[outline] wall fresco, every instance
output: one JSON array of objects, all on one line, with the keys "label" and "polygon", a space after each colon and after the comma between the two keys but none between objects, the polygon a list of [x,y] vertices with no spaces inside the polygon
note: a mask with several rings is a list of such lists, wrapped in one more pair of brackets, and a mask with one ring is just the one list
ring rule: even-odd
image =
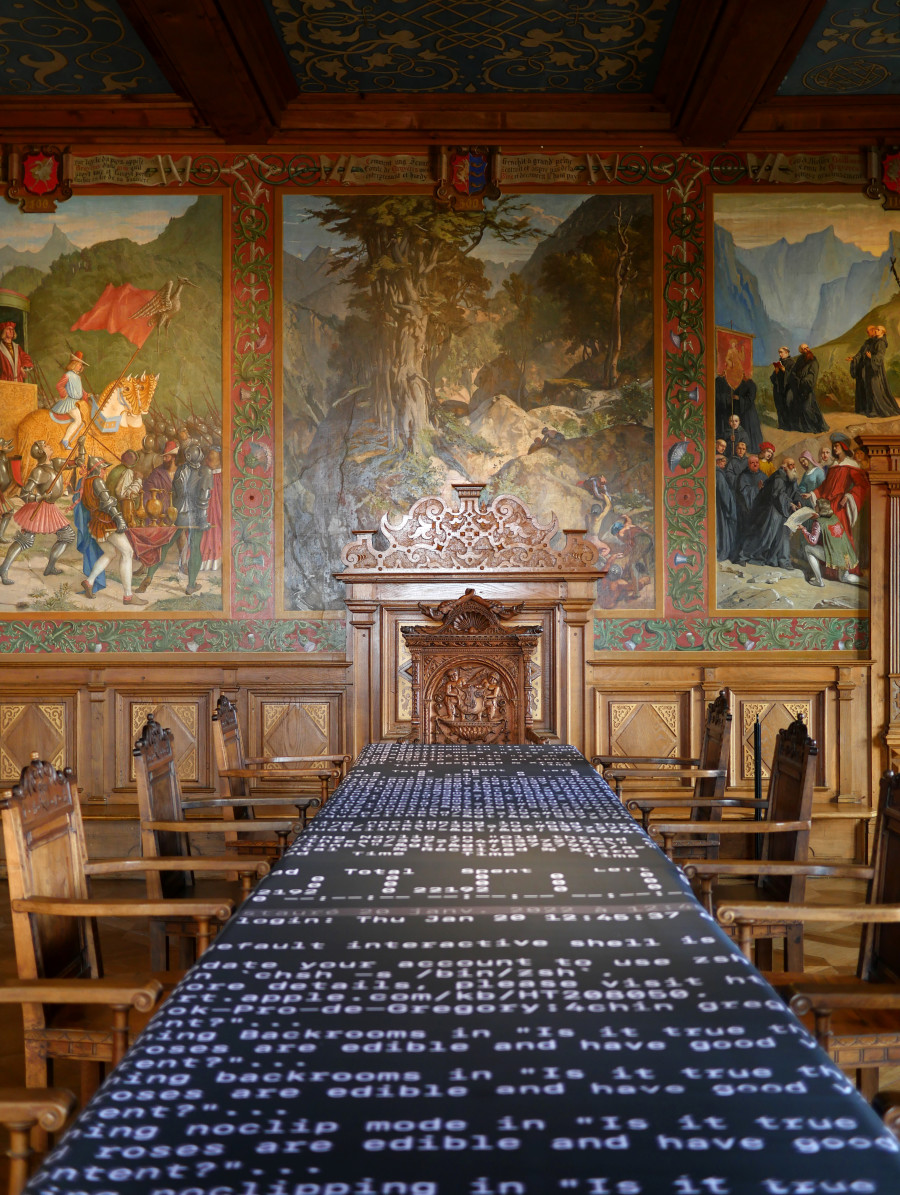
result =
[{"label": "wall fresco", "polygon": [[342,609],[343,589],[330,575],[339,565],[339,550],[358,527],[377,527],[382,514],[402,515],[416,499],[465,480],[486,483],[488,500],[502,492],[522,498],[542,521],[555,514],[563,527],[586,527],[608,570],[597,586],[600,610],[653,609],[657,603],[653,281],[654,203],[650,195],[555,195],[530,193],[507,197],[477,213],[456,213],[436,206],[429,195],[312,198],[286,195],[283,202],[283,393],[285,609],[306,610]]},{"label": "wall fresco", "polygon": [[[343,652],[346,643],[340,609],[293,606],[280,572],[286,528],[282,513],[282,435],[298,435],[286,396],[284,429],[273,356],[281,351],[275,295],[275,242],[285,196],[331,202],[336,162],[353,167],[354,195],[374,196],[394,158],[384,154],[360,173],[354,156],[298,152],[202,156],[184,159],[104,157],[103,182],[111,193],[120,184],[139,181],[154,204],[171,200],[190,205],[200,193],[222,204],[229,245],[224,290],[230,308],[224,381],[229,398],[223,420],[223,595],[220,608],[208,609],[184,593],[173,594],[180,606],[168,611],[123,606],[114,566],[110,572],[112,596],[73,599],[74,606],[18,609],[10,602],[0,620],[0,654]],[[641,194],[657,207],[657,350],[661,352],[661,408],[654,431],[658,516],[654,525],[658,581],[654,607],[617,605],[597,609],[593,646],[596,652],[808,651],[861,652],[868,650],[869,620],[855,608],[719,610],[707,561],[716,537],[707,513],[707,492],[713,468],[706,410],[714,420],[715,331],[712,298],[713,244],[704,224],[713,186],[719,195],[753,180],[756,202],[786,195],[778,184],[844,179],[836,155],[755,154],[534,154],[527,159],[536,186],[578,182],[585,194],[611,199]],[[56,342],[46,389],[50,393],[63,372],[59,357],[78,348],[95,371],[96,342],[109,332],[68,327]],[[13,319],[21,343],[32,349],[30,315],[9,295],[0,297],[0,320]],[[59,582],[42,576],[54,537],[36,538],[37,585]],[[155,373],[155,329],[150,329],[148,364]],[[155,403],[173,376],[161,370]],[[885,219],[877,203],[868,205],[869,219]],[[551,450],[544,448],[525,457],[528,467]],[[56,221],[74,210],[71,200],[59,206]],[[71,323],[92,309],[87,302],[72,313]],[[159,290],[166,278],[132,286]],[[580,507],[580,525],[590,524],[590,508]],[[80,555],[69,546],[62,559],[75,563]],[[25,247],[39,251],[48,233]],[[317,425],[314,415],[297,443]],[[84,573],[70,566],[76,583]],[[13,509],[22,503],[10,490]],[[162,330],[160,354],[168,351]],[[589,496],[574,486],[582,503]],[[855,194],[849,186],[837,199]],[[177,321],[168,330],[177,340]]]},{"label": "wall fresco", "polygon": [[102,616],[116,610],[163,615],[199,610],[223,612],[223,538],[227,513],[223,502],[222,299],[222,198],[218,195],[162,195],[76,197],[51,216],[25,215],[9,206],[0,211],[0,482],[0,614],[66,612]]},{"label": "wall fresco", "polygon": [[890,268],[900,230],[898,219],[862,196],[722,193],[715,195],[715,293],[716,343],[712,410],[717,467],[717,604],[728,611],[859,610],[868,606],[869,526],[868,462],[855,437],[865,429],[900,432],[900,322],[900,287]]}]

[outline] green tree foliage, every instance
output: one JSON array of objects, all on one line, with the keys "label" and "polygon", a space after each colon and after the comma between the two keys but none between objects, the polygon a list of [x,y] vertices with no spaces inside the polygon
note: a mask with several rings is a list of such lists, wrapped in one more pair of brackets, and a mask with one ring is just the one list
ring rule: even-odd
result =
[{"label": "green tree foliage", "polygon": [[208,412],[210,402],[220,407],[222,388],[222,206],[218,197],[201,196],[183,215],[172,219],[156,240],[142,244],[123,238],[94,244],[90,250],[58,257],[33,293],[29,323],[29,350],[47,384],[50,399],[56,401],[55,385],[73,349],[80,349],[89,363],[84,378],[95,393],[117,378],[135,351],[135,346],[120,333],[71,331],[73,324],[96,304],[107,284],[118,286],[128,282],[142,290],[155,290],[182,274],[196,285],[181,292],[181,309],[158,343],[154,330],[128,366],[128,373],[158,373],[160,377],[152,408],[177,412],[181,417]]},{"label": "green tree foliage", "polygon": [[509,315],[499,334],[499,342],[519,368],[519,381],[515,400],[521,403],[525,392],[528,365],[535,351],[543,344],[558,339],[560,324],[560,305],[542,289],[534,286],[516,272],[502,283],[504,306]]},{"label": "green tree foliage", "polygon": [[590,362],[593,379],[606,388],[615,386],[619,379],[619,359],[625,347],[637,370],[649,370],[652,316],[652,302],[648,285],[637,282],[652,278],[652,219],[649,214],[624,215],[621,204],[609,225],[585,236],[574,250],[549,256],[544,262],[541,277],[542,288],[558,303],[561,314],[560,332],[569,342],[570,350],[580,352],[583,362]]},{"label": "green tree foliage", "polygon": [[356,289],[353,305],[359,319],[370,326],[366,340],[372,349],[364,366],[378,424],[386,432],[389,445],[414,451],[427,427],[432,427],[437,383],[454,341],[469,325],[472,313],[487,310],[489,285],[480,259],[471,255],[488,231],[502,241],[515,241],[530,234],[518,217],[516,201],[504,198],[480,212],[458,213],[436,205],[431,197],[405,195],[334,199],[313,217],[346,242],[346,248],[335,255],[335,270],[346,270]]}]

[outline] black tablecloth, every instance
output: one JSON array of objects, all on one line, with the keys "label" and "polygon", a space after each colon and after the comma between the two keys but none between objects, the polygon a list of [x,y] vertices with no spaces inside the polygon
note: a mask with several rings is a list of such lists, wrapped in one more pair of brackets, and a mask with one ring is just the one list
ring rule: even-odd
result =
[{"label": "black tablecloth", "polygon": [[681,873],[666,860],[577,751],[568,747],[428,747],[378,743],[366,749],[341,787],[178,988],[32,1183],[34,1191],[168,1195],[512,1195],[572,1191],[588,1195],[820,1195],[900,1192],[899,1145],[749,963],[696,903]]}]

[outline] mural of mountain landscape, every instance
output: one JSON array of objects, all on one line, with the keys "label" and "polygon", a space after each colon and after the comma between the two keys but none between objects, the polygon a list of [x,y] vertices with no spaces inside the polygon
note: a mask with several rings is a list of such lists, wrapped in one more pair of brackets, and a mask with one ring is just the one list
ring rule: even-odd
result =
[{"label": "mural of mountain landscape", "polygon": [[653,346],[653,202],[651,197],[521,194],[487,204],[484,213],[455,213],[435,205],[430,196],[285,197],[282,210],[284,609],[291,611],[343,609],[343,588],[331,575],[340,565],[340,550],[358,528],[377,528],[383,515],[399,515],[424,494],[442,494],[449,502],[452,482],[484,482],[483,500],[505,493],[522,498],[542,521],[555,514],[561,527],[586,529],[609,568],[597,589],[599,611],[654,610],[657,599]]},{"label": "mural of mountain landscape", "polygon": [[715,349],[711,354],[710,392],[715,404],[717,599],[721,610],[859,609],[868,605],[869,524],[867,462],[856,436],[870,428],[900,433],[900,284],[893,264],[900,247],[900,218],[861,196],[735,193],[715,196]]},{"label": "mural of mountain landscape", "polygon": [[223,610],[222,569],[222,202],[220,196],[127,196],[74,197],[51,216],[24,215],[9,205],[0,214],[0,447],[0,615],[19,617],[22,613],[151,614]]}]

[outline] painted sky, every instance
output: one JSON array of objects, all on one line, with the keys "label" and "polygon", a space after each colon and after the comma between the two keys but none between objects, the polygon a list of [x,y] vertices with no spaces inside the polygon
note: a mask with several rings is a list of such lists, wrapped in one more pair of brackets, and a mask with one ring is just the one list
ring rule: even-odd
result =
[{"label": "painted sky", "polygon": [[77,196],[61,204],[55,213],[25,215],[10,204],[0,211],[0,246],[7,245],[17,250],[40,250],[51,235],[54,225],[58,225],[70,240],[83,249],[99,242],[125,238],[143,244],[156,238],[172,218],[182,215],[197,200],[195,195],[130,195]]},{"label": "painted sky", "polygon": [[900,213],[883,211],[880,204],[859,195],[814,192],[781,194],[757,193],[749,203],[746,192],[715,195],[715,222],[730,232],[738,246],[750,248],[772,244],[783,237],[790,243],[801,242],[809,233],[820,231],[833,224],[837,238],[879,256],[887,249],[889,232],[900,228]]}]

